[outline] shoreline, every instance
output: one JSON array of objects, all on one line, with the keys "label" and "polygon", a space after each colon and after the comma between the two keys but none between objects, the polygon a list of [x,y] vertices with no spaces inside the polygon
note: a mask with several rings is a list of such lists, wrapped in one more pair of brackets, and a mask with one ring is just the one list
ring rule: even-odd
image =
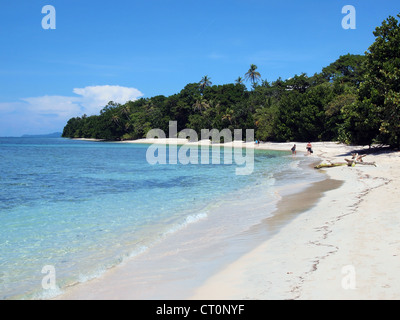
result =
[{"label": "shoreline", "polygon": [[[377,161],[378,167],[357,166],[353,167],[340,167],[324,170],[331,179],[343,181],[341,187],[326,192],[314,207],[297,216],[280,230],[278,234],[230,265],[203,284],[190,299],[215,299],[240,300],[244,299],[301,300],[357,300],[390,299],[397,300],[400,296],[400,281],[397,274],[400,269],[400,237],[397,232],[400,222],[398,211],[400,204],[398,197],[400,171],[396,163],[400,159],[398,151],[368,155],[368,160]],[[341,159],[355,149],[365,149],[327,143],[320,143],[315,149],[317,155],[322,159],[334,161]]]},{"label": "shoreline", "polygon": [[[100,277],[68,288],[63,294],[53,298],[57,300],[80,299],[129,299],[133,300],[142,299],[161,300],[168,299],[186,299],[192,295],[198,287],[212,275],[235,261],[248,251],[256,247],[267,237],[272,237],[282,225],[275,224],[276,220],[269,221],[265,217],[270,214],[275,215],[276,207],[271,212],[270,203],[259,202],[258,195],[253,195],[250,203],[247,198],[243,204],[241,199],[238,204],[229,204],[221,207],[204,221],[199,221],[172,235],[163,243],[156,246],[140,256],[129,260],[108,270]],[[256,212],[260,216],[248,229],[228,235],[229,241],[215,236],[209,241],[209,230],[216,227],[215,235],[228,226],[225,222],[226,214],[230,209],[235,208],[242,218],[247,220],[244,207],[250,212]],[[310,186],[326,182],[326,177],[321,174],[321,178],[317,177],[312,180],[296,179],[299,184],[300,192],[306,192]],[[279,191],[284,198],[300,193],[298,188],[285,188]],[[179,273],[169,271],[183,267],[174,265],[176,260],[189,261],[189,265],[185,265]],[[312,170],[310,164],[314,161],[305,157],[299,157],[299,161],[305,162],[306,168],[301,170]],[[285,214],[279,217],[280,222],[291,220],[291,216]],[[188,241],[196,245],[196,249],[184,247]],[[202,248],[198,250],[196,243],[201,243]],[[206,257],[198,260],[192,256]],[[162,256],[171,256],[174,261]],[[155,282],[151,278],[158,278]],[[181,256],[180,251],[186,254]],[[226,238],[226,230],[223,234]],[[192,275],[197,272],[197,276]],[[280,204],[281,199],[277,200]]]},{"label": "shoreline", "polygon": [[[400,236],[396,235],[400,222],[395,211],[400,207],[400,203],[393,191],[400,189],[400,184],[395,178],[400,178],[400,171],[393,163],[400,158],[397,152],[368,155],[368,161],[373,160],[377,162],[378,167],[357,166],[353,168],[341,167],[319,170],[326,174],[327,179],[313,184],[305,190],[284,195],[278,205],[278,210],[273,217],[254,227],[253,234],[259,228],[265,228],[268,222],[275,230],[272,236],[261,240],[258,245],[234,261],[230,262],[190,290],[184,290],[169,298],[168,290],[174,290],[173,284],[169,283],[160,292],[157,287],[152,287],[150,295],[130,295],[129,284],[120,282],[107,292],[96,292],[102,285],[102,277],[83,284],[87,289],[82,291],[80,286],[73,288],[75,293],[66,293],[55,299],[147,299],[232,300],[255,299],[259,300],[304,299],[398,299],[400,295],[400,280],[397,280],[397,272],[400,268]],[[367,149],[342,145],[330,142],[314,143],[314,159],[319,160],[340,161],[355,149]],[[253,145],[249,147],[262,150],[270,150],[289,151],[293,143],[264,143],[258,146]],[[108,273],[118,274],[131,281],[133,276],[126,267],[123,273],[118,267]],[[383,208],[375,199],[386,198],[385,205],[389,205],[384,214],[377,212]],[[347,288],[343,281],[347,280],[346,276],[354,278],[355,287]],[[301,201],[303,206],[294,208],[292,203]],[[297,143],[298,150],[305,150],[305,144]],[[345,270],[354,270],[354,274],[346,274]],[[390,239],[382,239],[381,234],[385,234]]]}]

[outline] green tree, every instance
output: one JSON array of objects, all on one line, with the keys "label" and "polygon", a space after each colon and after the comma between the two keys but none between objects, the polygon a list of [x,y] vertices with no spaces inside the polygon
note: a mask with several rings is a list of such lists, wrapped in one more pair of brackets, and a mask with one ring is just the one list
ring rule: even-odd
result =
[{"label": "green tree", "polygon": [[245,75],[245,80],[248,81],[250,80],[253,86],[254,87],[260,79],[261,78],[261,74],[257,71],[256,71],[258,67],[256,65],[252,64],[251,64],[250,68],[246,74]]},{"label": "green tree", "polygon": [[275,139],[275,135],[276,129],[275,130],[276,120],[279,111],[277,103],[273,97],[266,98],[265,104],[261,106],[256,110],[255,115],[255,125],[257,129],[256,134],[256,138],[262,141],[273,140]]},{"label": "green tree", "polygon": [[375,41],[370,47],[368,52],[366,52],[365,75],[363,83],[360,85],[358,102],[347,108],[347,127],[350,139],[352,143],[370,144],[374,142],[378,142],[388,144],[394,147],[400,147],[400,26],[398,20],[391,15],[387,20],[383,21],[382,25],[374,30]]},{"label": "green tree", "polygon": [[350,92],[345,92],[345,93],[334,96],[333,100],[325,105],[325,122],[326,140],[338,140],[346,143],[350,143],[349,137],[347,136],[344,124],[345,116],[345,111],[354,104],[357,100],[357,94]]},{"label": "green tree", "polygon": [[120,126],[120,118],[119,116],[115,114],[115,116],[114,114],[111,118],[111,121],[114,125],[119,126]]},{"label": "green tree", "polygon": [[363,65],[366,59],[366,57],[362,55],[356,55],[348,54],[346,55],[340,56],[338,60],[326,67],[322,69],[322,74],[325,79],[331,82],[337,81],[341,83],[350,83],[358,87],[363,80],[364,70]]},{"label": "green tree", "polygon": [[231,125],[232,125],[234,120],[235,120],[234,114],[234,110],[233,110],[229,108],[228,107],[225,112],[223,116],[222,115],[222,120],[225,121],[226,121]]},{"label": "green tree", "polygon": [[211,78],[207,77],[209,76],[204,76],[199,83],[199,85],[201,89],[202,93],[205,89],[205,88],[210,87],[212,85]]},{"label": "green tree", "polygon": [[203,97],[205,96],[200,96],[200,97],[193,105],[193,110],[198,112],[200,113],[204,113],[202,112],[207,110],[210,106],[209,102]]},{"label": "green tree", "polygon": [[236,84],[243,84],[243,82],[244,82],[242,77],[239,76],[235,81]]},{"label": "green tree", "polygon": [[296,75],[292,78],[289,79],[285,82],[287,90],[295,90],[301,93],[305,93],[307,89],[311,86],[310,81],[310,80],[306,74],[304,73],[303,72],[300,76]]}]

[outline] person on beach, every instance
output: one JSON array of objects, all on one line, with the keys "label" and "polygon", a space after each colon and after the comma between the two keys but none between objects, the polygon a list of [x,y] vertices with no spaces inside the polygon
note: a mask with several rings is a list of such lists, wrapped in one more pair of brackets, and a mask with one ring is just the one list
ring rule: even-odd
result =
[{"label": "person on beach", "polygon": [[313,154],[312,146],[311,142],[309,142],[306,147],[307,151],[308,156],[309,155]]},{"label": "person on beach", "polygon": [[292,156],[295,156],[297,152],[296,149],[296,145],[295,143],[291,150],[292,152]]}]

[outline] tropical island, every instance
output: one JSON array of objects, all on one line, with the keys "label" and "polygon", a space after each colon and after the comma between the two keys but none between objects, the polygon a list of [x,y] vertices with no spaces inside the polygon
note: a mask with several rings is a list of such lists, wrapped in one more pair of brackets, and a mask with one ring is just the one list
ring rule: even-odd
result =
[{"label": "tropical island", "polygon": [[[286,80],[280,78],[271,82],[264,80],[254,64],[243,77],[238,77],[234,83],[213,86],[209,76],[204,76],[200,82],[188,84],[177,94],[166,97],[162,95],[131,101],[121,104],[110,102],[101,111],[99,115],[76,117],[69,120],[63,131],[63,137],[72,138],[88,138],[115,141],[140,139],[145,137],[148,131],[155,128],[167,131],[169,120],[178,121],[178,130],[189,128],[199,133],[203,128],[228,129],[255,129],[255,139],[263,141],[285,142],[290,141],[338,141],[348,144],[367,145],[376,144],[385,144],[395,147],[400,147],[400,108],[400,23],[395,17],[390,16],[374,33],[376,39],[364,55],[347,54],[341,57],[312,76],[303,73]],[[252,85],[249,91],[245,84],[245,80]]]}]

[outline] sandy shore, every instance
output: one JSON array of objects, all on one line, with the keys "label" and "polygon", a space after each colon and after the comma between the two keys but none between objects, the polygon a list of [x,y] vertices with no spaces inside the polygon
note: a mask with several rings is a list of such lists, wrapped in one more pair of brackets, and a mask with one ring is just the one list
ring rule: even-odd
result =
[{"label": "sandy shore", "polygon": [[[316,206],[298,216],[280,230],[278,234],[207,280],[190,299],[400,299],[400,235],[398,231],[400,226],[400,199],[399,195],[400,179],[399,152],[369,154],[366,159],[377,163],[377,167],[370,166],[340,167],[325,169],[332,179],[343,181],[342,187],[326,192]],[[324,160],[341,161],[355,148],[333,143],[317,143],[313,145],[316,156]],[[261,148],[286,149],[292,144],[263,144]],[[298,150],[302,150],[306,146],[298,143]]]},{"label": "sandy shore", "polygon": [[102,139],[86,138],[71,138],[71,140],[81,141],[96,142],[101,142],[106,141]]},{"label": "sandy shore", "polygon": [[[117,268],[107,275],[108,283],[113,283],[113,289],[103,286],[104,277],[82,287],[77,287],[57,299],[212,299],[231,300],[254,299],[400,299],[400,236],[398,232],[400,221],[399,213],[400,203],[399,191],[400,185],[399,152],[368,154],[366,161],[375,161],[377,166],[336,167],[324,170],[331,179],[314,185],[304,192],[285,197],[278,207],[278,214],[268,222],[279,224],[279,231],[252,250],[237,260],[229,262],[222,270],[217,270],[212,276],[207,278],[193,290],[178,292],[174,284],[174,279],[162,279],[158,274],[142,275],[135,274],[134,267]],[[343,161],[356,148],[334,143],[313,143],[315,160]],[[258,149],[289,151],[294,143],[265,143],[258,145],[236,142],[231,145],[236,147],[245,146]],[[161,284],[150,288],[143,280],[149,276],[159,278],[155,283]],[[305,153],[306,143],[297,143],[298,154]],[[156,141],[142,140],[128,143],[167,143],[168,141]],[[132,284],[143,289],[139,295],[132,294]],[[176,277],[183,281],[181,271],[168,278]],[[186,141],[173,141],[180,145]]]}]

